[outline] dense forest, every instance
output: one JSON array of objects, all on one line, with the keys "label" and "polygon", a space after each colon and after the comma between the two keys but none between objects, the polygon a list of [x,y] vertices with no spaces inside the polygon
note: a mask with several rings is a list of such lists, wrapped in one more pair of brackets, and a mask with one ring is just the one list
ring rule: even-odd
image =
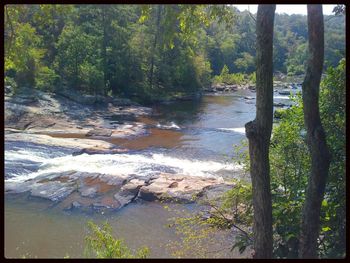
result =
[{"label": "dense forest", "polygon": [[[247,11],[241,12],[233,7],[226,10],[227,21],[219,21],[205,5],[202,9],[195,8],[187,10],[180,5],[158,6],[148,9],[138,5],[10,5],[5,7],[5,84],[15,87],[28,87],[51,91],[66,89],[72,89],[87,94],[114,95],[128,97],[137,96],[145,100],[172,95],[178,93],[195,93],[215,82],[222,80],[217,75],[232,75],[231,82],[239,82],[246,78],[254,80],[255,64],[255,17]],[[306,16],[296,15],[276,14],[274,37],[274,71],[292,75],[304,73],[307,53],[307,35]],[[325,16],[325,65],[336,66],[345,53],[345,21],[343,16]],[[209,16],[205,23],[194,23],[185,20],[202,16]],[[195,25],[189,27],[190,22]]]},{"label": "dense forest", "polygon": [[[4,11],[5,148],[5,184],[7,238],[7,249],[14,255],[57,255],[70,245],[72,256],[77,256],[85,229],[74,230],[87,218],[116,218],[99,226],[92,221],[88,222],[89,235],[85,236],[85,256],[101,258],[143,258],[156,255],[164,257],[168,249],[174,257],[237,256],[237,252],[249,258],[346,258],[346,180],[345,167],[346,115],[345,5],[337,5],[333,11],[334,15],[323,15],[322,5],[307,5],[307,16],[275,13],[276,5],[259,5],[257,15],[228,5],[6,5]],[[59,223],[54,227],[31,218],[25,213],[44,214],[43,209],[16,214],[11,206],[16,202],[8,196],[19,193],[24,205],[38,197],[50,200],[49,207],[64,211],[63,216],[56,214]],[[160,242],[137,250],[122,239],[114,238],[116,221],[123,220],[121,214],[113,213],[132,203],[124,212],[124,227],[118,229],[137,245],[153,241]],[[53,242],[53,250],[46,253],[44,245],[37,247],[35,234],[41,243],[46,233],[45,228],[63,233],[62,248]],[[33,238],[27,254],[23,239]],[[30,227],[17,229],[25,221]],[[14,231],[25,233],[13,238]],[[79,223],[66,223],[67,218]],[[228,86],[233,90],[217,90]],[[89,99],[79,101],[76,97]]]}]

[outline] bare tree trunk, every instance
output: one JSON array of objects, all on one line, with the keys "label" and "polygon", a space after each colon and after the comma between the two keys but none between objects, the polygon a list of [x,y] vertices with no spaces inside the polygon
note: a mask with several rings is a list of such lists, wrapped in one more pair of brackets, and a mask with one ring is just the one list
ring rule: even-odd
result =
[{"label": "bare tree trunk", "polygon": [[303,107],[304,115],[304,120],[307,131],[307,141],[311,157],[311,170],[308,182],[308,186],[306,192],[306,198],[303,209],[300,242],[299,256],[302,258],[317,258],[317,238],[319,237],[320,215],[321,204],[323,199],[325,188],[330,162],[330,156],[326,142],[326,136],[321,122],[318,103],[319,95],[319,88],[323,66],[324,50],[324,31],[322,5],[307,5],[308,19],[309,51],[309,57],[305,79],[302,86]]},{"label": "bare tree trunk", "polygon": [[273,114],[273,30],[275,9],[275,5],[258,5],[256,29],[257,34],[256,57],[257,61],[256,82],[256,106],[257,108],[255,120],[249,122],[245,125],[246,131],[246,135],[249,141],[250,167],[250,171],[252,180],[253,196],[254,220],[254,225],[253,229],[254,235],[254,242],[255,258],[272,258],[273,243],[272,232],[272,212],[269,168],[269,147],[272,128]]}]

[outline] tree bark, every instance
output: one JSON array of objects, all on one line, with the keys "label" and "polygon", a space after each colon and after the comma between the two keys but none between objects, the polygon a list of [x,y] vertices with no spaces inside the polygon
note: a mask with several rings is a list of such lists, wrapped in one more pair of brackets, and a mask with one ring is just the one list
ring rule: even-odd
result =
[{"label": "tree bark", "polygon": [[307,5],[308,19],[309,53],[306,75],[302,87],[303,108],[304,114],[304,120],[307,131],[307,142],[311,157],[311,167],[306,194],[306,198],[303,209],[301,228],[299,256],[302,258],[317,258],[317,239],[319,236],[321,203],[323,199],[325,188],[330,162],[330,156],[326,142],[326,136],[321,122],[318,103],[319,95],[319,88],[323,66],[324,50],[324,31],[322,5]]},{"label": "tree bark", "polygon": [[273,114],[273,30],[275,9],[275,5],[259,5],[258,8],[256,26],[257,37],[256,52],[256,63],[257,67],[256,76],[256,118],[245,125],[246,131],[246,135],[249,141],[250,166],[250,170],[252,182],[254,215],[254,224],[253,228],[254,236],[254,258],[272,258],[273,243],[272,232],[272,213],[269,166],[269,147],[272,128]]}]

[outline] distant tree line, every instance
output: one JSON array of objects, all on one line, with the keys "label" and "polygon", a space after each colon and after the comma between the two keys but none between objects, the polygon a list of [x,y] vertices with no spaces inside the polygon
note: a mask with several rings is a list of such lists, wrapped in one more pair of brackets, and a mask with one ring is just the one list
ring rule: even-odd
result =
[{"label": "distant tree line", "polygon": [[[224,71],[230,73],[255,74],[255,23],[253,15],[246,11],[240,12],[234,7],[226,8],[234,19],[223,21],[206,5],[196,5],[190,8],[179,5],[155,5],[148,9],[141,5],[5,5],[5,84],[13,86],[37,88],[42,90],[73,89],[85,94],[124,96],[129,97],[135,95],[147,99],[179,93],[194,93],[211,84],[214,79]],[[307,50],[307,31],[306,16],[296,15],[276,14],[274,40],[274,70],[293,75],[304,73]],[[325,59],[328,65],[336,66],[345,53],[345,27],[344,16],[335,17],[328,20],[325,16]],[[206,23],[195,23],[194,17],[207,17]]]}]

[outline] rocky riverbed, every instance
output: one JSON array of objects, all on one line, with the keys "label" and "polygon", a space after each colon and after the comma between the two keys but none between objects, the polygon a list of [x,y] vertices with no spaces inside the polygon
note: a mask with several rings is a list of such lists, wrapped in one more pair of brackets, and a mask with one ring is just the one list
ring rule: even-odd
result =
[{"label": "rocky riverbed", "polygon": [[[144,107],[129,100],[98,96],[83,96],[70,92],[47,93],[25,89],[13,96],[10,89],[5,89],[5,190],[7,194],[28,192],[31,197],[44,198],[58,204],[63,209],[97,210],[106,209],[119,209],[138,199],[149,201],[161,200],[167,202],[190,203],[212,191],[219,195],[218,189],[226,190],[233,186],[229,179],[233,177],[237,178],[244,174],[240,166],[230,161],[230,166],[222,163],[221,149],[233,151],[227,148],[227,142],[244,136],[244,123],[253,118],[255,109],[255,86],[248,86],[244,89],[231,86],[231,93],[224,95],[219,91],[206,97],[208,111],[203,113],[201,119],[196,117],[202,106],[196,106],[195,102],[182,100],[176,108],[177,102],[165,107],[159,112],[154,112],[155,108]],[[279,108],[287,107],[291,104],[286,94],[295,93],[301,89],[300,85],[278,82],[274,82],[274,107]],[[166,113],[171,121],[160,121],[153,117],[168,109],[176,110]],[[179,158],[162,154],[162,149],[179,150]],[[226,170],[230,177],[222,177],[220,172]],[[222,113],[229,121],[219,120]],[[199,161],[198,156],[204,154],[204,161]],[[188,141],[189,147],[180,146]],[[190,147],[200,147],[197,152]],[[187,121],[183,125],[183,113]],[[214,134],[216,141],[210,141]],[[55,153],[50,161],[51,151]],[[232,109],[236,109],[236,113],[232,115]],[[18,174],[12,175],[13,169]],[[155,148],[155,153],[149,150]],[[215,162],[216,156],[219,162]],[[185,158],[180,157],[186,154]]]},{"label": "rocky riverbed", "polygon": [[[5,142],[14,144],[18,143],[38,146],[63,148],[69,155],[61,158],[75,158],[77,166],[84,166],[84,160],[91,154],[96,160],[107,154],[114,158],[126,158],[134,150],[120,145],[127,145],[134,140],[142,140],[149,137],[150,133],[160,130],[167,132],[175,132],[179,127],[175,125],[161,125],[152,121],[148,117],[152,112],[151,108],[143,107],[130,101],[99,97],[97,102],[90,97],[86,98],[68,94],[46,93],[38,91],[26,90],[16,95],[5,93]],[[24,180],[5,175],[5,194],[12,194],[28,192],[31,197],[48,199],[57,204],[64,210],[78,209],[83,210],[117,210],[138,199],[149,201],[161,200],[167,202],[190,203],[203,196],[215,186],[233,187],[232,183],[225,181],[220,177],[182,174],[175,171],[138,174],[126,173],[117,168],[111,171],[106,163],[106,172],[81,171],[80,167],[71,170],[67,169],[62,170],[56,169],[54,164],[51,169],[44,169],[49,164],[42,164]],[[32,165],[26,166],[26,159],[19,165],[25,169]],[[30,163],[32,156],[28,155],[27,159]],[[10,154],[17,153],[13,148]],[[239,168],[236,173],[241,173]]]}]

